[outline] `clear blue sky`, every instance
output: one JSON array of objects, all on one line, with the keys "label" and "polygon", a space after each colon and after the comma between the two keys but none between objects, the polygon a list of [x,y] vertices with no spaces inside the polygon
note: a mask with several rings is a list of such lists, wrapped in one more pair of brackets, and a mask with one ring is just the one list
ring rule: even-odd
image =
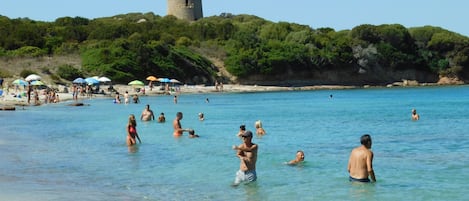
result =
[{"label": "clear blue sky", "polygon": [[[350,29],[361,24],[371,24],[375,25],[396,23],[409,27],[423,26],[427,25],[438,26],[464,35],[469,37],[469,12],[467,12],[469,1],[459,0],[203,0],[204,16],[218,15],[222,13],[243,14],[255,15],[274,22],[282,21],[308,25],[313,28],[328,27],[333,28],[337,31],[345,29]],[[34,20],[47,21],[53,21],[57,18],[67,16],[73,17],[78,16],[91,19],[135,12],[151,12],[162,16],[166,15],[167,0],[3,0],[0,4],[0,14],[12,18],[27,17]]]}]

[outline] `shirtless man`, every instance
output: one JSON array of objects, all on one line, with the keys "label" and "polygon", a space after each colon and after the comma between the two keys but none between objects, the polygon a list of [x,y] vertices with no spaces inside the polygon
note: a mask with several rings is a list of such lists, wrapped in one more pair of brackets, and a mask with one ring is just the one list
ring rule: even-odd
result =
[{"label": "shirtless man", "polygon": [[243,182],[252,182],[256,181],[257,177],[256,170],[256,166],[258,146],[257,144],[252,143],[252,132],[248,130],[241,135],[243,139],[243,143],[238,146],[233,146],[232,148],[237,151],[237,156],[240,160],[240,169],[237,171],[235,180],[232,186],[236,186]]},{"label": "shirtless man", "polygon": [[141,118],[139,118],[143,121],[150,121],[155,119],[153,112],[150,108],[151,107],[147,104],[145,109],[142,111]]},{"label": "shirtless man", "polygon": [[172,134],[176,137],[179,137],[183,135],[183,132],[188,132],[192,130],[193,129],[182,129],[180,122],[180,121],[183,117],[183,113],[181,112],[177,112],[176,117],[173,122],[174,133]]},{"label": "shirtless man", "polygon": [[300,163],[304,161],[304,152],[300,150],[298,150],[296,154],[296,158],[288,162],[288,165],[295,165]]},{"label": "shirtless man", "polygon": [[412,120],[417,121],[415,120],[419,120],[419,115],[417,114],[416,109],[412,109],[412,117],[411,115]]},{"label": "shirtless man", "polygon": [[349,180],[359,182],[370,182],[370,178],[372,182],[376,182],[375,174],[374,174],[372,162],[373,160],[373,152],[370,150],[372,145],[372,141],[370,135],[366,134],[361,136],[360,140],[362,145],[353,149],[351,152],[348,164]]}]

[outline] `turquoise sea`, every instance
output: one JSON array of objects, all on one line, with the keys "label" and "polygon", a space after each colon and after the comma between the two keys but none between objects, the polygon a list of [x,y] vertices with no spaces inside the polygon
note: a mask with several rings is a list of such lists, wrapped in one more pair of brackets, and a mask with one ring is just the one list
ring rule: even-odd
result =
[{"label": "turquoise sea", "polygon": [[[141,97],[141,104],[113,104],[111,99],[96,99],[83,101],[90,106],[80,107],[70,107],[64,103],[0,112],[0,200],[48,200],[117,200],[288,200],[468,200],[469,178],[469,86],[394,88],[243,93],[181,94],[178,104],[174,104],[172,96]],[[236,136],[240,124],[246,124],[247,129],[253,130],[255,120],[262,120],[267,135],[252,140],[259,145],[257,168],[258,181],[252,184],[235,187],[230,186],[239,167],[239,160],[230,146],[242,143]],[[350,150],[359,145],[359,137],[367,132],[373,138],[374,167],[378,182],[371,184],[358,184],[348,182],[347,164]],[[125,144],[126,134],[125,127],[130,113],[139,117],[146,104],[150,104],[156,115],[163,111],[166,115],[167,123],[137,121],[137,129],[143,143],[131,151]],[[188,138],[186,132],[182,138],[175,139],[172,134],[172,121],[178,111],[185,113],[181,123],[184,128],[192,128],[202,137],[195,139]],[[283,163],[294,158],[296,150],[304,150],[306,163],[299,166],[288,166]],[[411,108],[416,108],[421,117],[420,121],[410,121]],[[197,117],[198,112],[205,113],[205,121],[199,121]]]}]

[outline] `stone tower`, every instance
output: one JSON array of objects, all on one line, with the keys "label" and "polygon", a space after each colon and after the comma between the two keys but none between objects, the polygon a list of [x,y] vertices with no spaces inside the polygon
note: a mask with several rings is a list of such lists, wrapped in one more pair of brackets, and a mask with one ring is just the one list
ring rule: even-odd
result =
[{"label": "stone tower", "polygon": [[167,3],[168,7],[167,8],[167,15],[172,15],[178,18],[179,19],[183,19],[191,21],[194,21],[203,18],[202,5],[202,0],[168,0]]}]

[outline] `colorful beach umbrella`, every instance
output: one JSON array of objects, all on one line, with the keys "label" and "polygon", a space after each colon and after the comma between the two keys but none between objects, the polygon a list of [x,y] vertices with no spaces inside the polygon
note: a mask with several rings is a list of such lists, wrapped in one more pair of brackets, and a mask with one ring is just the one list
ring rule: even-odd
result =
[{"label": "colorful beach umbrella", "polygon": [[30,81],[41,80],[41,77],[39,75],[35,74],[32,74],[28,75],[25,79],[26,81]]},{"label": "colorful beach umbrella", "polygon": [[71,82],[77,84],[82,84],[86,83],[85,79],[84,79],[80,77],[78,78],[77,78]]},{"label": "colorful beach umbrella", "polygon": [[170,81],[168,82],[175,83],[179,83],[181,82],[176,79],[170,79]]},{"label": "colorful beach umbrella", "polygon": [[13,81],[12,84],[15,85],[20,85],[25,86],[29,84],[25,81],[20,79],[17,79]]},{"label": "colorful beach umbrella", "polygon": [[136,80],[129,82],[128,85],[135,86],[144,86],[145,85],[142,81]]},{"label": "colorful beach umbrella", "polygon": [[148,76],[146,79],[146,80],[151,81],[158,81],[158,78],[154,76]]},{"label": "colorful beach umbrella", "polygon": [[170,82],[170,79],[168,78],[158,78],[158,81],[161,82]]},{"label": "colorful beach umbrella", "polygon": [[103,82],[109,82],[112,80],[107,77],[100,77],[99,76],[98,81]]},{"label": "colorful beach umbrella", "polygon": [[31,82],[31,85],[36,86],[42,86],[46,84],[44,83],[43,82],[39,80],[34,80],[36,81]]},{"label": "colorful beach umbrella", "polygon": [[86,78],[85,81],[88,85],[92,85],[99,84],[99,80],[96,79],[92,77],[88,77],[90,78]]}]

